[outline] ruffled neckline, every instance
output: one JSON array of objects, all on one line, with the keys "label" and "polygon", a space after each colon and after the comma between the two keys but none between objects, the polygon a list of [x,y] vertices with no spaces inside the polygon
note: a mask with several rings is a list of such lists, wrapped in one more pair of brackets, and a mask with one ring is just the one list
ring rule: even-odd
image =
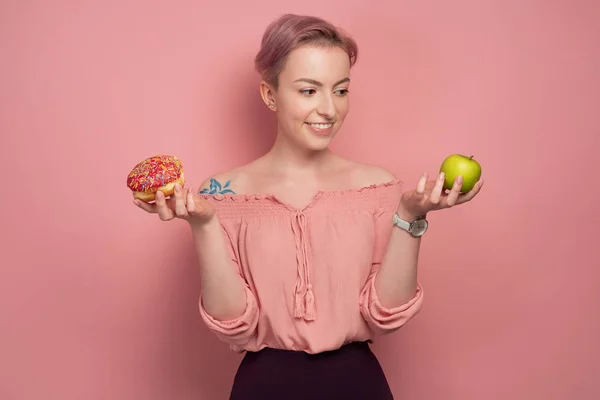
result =
[{"label": "ruffled neckline", "polygon": [[269,193],[265,193],[261,194],[257,193],[239,194],[232,193],[220,194],[197,194],[207,200],[238,202],[271,202],[280,204],[294,211],[303,211],[313,206],[316,202],[322,198],[335,198],[375,191],[381,189],[402,185],[403,182],[397,178],[391,181],[354,188],[350,188],[323,190],[318,190],[307,205],[302,208],[295,207],[279,199],[276,195]]}]

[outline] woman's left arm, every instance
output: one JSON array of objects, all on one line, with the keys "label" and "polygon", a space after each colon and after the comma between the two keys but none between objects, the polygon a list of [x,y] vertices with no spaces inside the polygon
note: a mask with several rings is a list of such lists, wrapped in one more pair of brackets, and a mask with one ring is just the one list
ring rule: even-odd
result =
[{"label": "woman's left arm", "polygon": [[[396,228],[391,233],[387,249],[374,282],[374,288],[382,306],[392,308],[402,306],[415,297],[418,287],[417,274],[418,260],[421,238],[412,236],[409,232]],[[479,192],[483,184],[483,180],[478,181],[474,187],[468,193],[461,193],[462,177],[456,179],[451,190],[446,192],[443,187],[445,178],[442,172],[435,180],[427,181],[427,173],[423,175],[419,181],[415,190],[404,192],[401,197],[400,203],[396,212],[401,219],[411,222],[420,216],[426,216],[429,212],[448,208],[465,203],[473,199]]]}]

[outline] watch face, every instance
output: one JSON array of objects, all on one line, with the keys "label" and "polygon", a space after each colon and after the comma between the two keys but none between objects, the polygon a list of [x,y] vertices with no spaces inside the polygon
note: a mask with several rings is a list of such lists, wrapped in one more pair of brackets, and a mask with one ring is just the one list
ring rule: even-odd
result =
[{"label": "watch face", "polygon": [[418,219],[412,224],[411,229],[411,233],[415,236],[419,236],[423,235],[426,231],[428,227],[428,223],[426,219]]}]

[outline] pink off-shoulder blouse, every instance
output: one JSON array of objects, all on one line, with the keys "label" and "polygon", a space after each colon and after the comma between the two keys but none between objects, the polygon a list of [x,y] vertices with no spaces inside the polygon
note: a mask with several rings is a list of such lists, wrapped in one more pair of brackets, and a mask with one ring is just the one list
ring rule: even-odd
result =
[{"label": "pink off-shoulder blouse", "polygon": [[415,315],[421,307],[423,296],[422,286],[418,285],[415,296],[405,304],[392,308],[381,305],[374,283],[393,227],[392,220],[400,199],[402,184],[396,180],[391,182],[362,188],[319,192],[304,209],[296,209],[272,195],[219,194],[203,196],[215,205],[233,264],[245,283],[246,295],[246,309],[242,316],[232,320],[217,320],[207,313],[202,304],[202,295],[199,301],[200,315],[209,328],[235,352],[257,351],[265,347],[302,351],[312,354],[335,349],[349,342],[372,340],[374,336],[395,331]]}]

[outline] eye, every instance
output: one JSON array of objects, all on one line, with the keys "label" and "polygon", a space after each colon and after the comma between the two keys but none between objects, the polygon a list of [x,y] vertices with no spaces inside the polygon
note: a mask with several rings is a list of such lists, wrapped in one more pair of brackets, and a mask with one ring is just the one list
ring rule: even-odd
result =
[{"label": "eye", "polygon": [[346,96],[349,92],[349,90],[345,88],[340,89],[336,90],[336,94],[341,97],[344,96]]},{"label": "eye", "polygon": [[316,91],[313,89],[304,89],[300,91],[301,94],[305,96],[309,96],[315,93]]}]

